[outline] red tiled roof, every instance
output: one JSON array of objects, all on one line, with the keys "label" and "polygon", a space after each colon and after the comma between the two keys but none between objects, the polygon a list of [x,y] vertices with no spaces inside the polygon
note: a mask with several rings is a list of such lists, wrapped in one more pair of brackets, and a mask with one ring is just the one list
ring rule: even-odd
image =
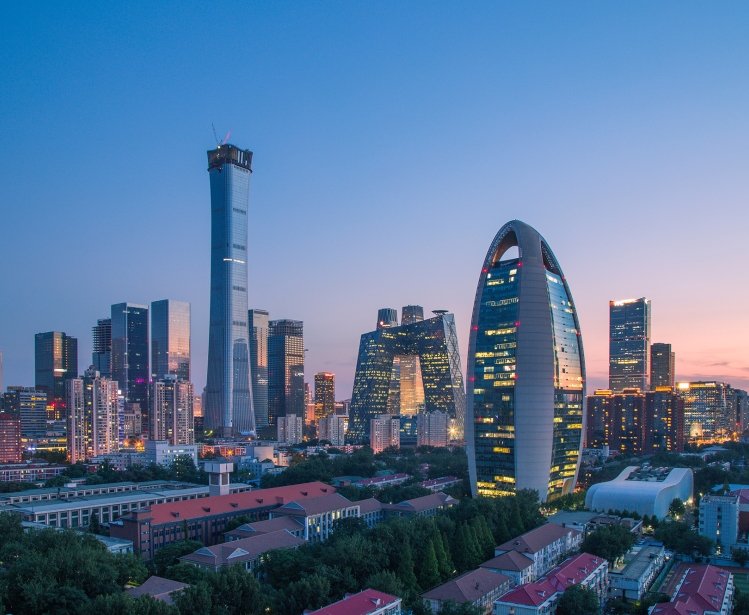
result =
[{"label": "red tiled roof", "polygon": [[361,500],[356,502],[360,507],[360,515],[380,511],[382,510],[382,503],[374,498],[367,498],[369,499]]},{"label": "red tiled roof", "polygon": [[305,540],[294,536],[285,530],[280,530],[206,547],[202,547],[194,552],[178,558],[182,561],[205,564],[211,566],[219,566],[248,561],[252,561],[264,553],[278,549],[291,548],[305,544]]},{"label": "red tiled roof", "polygon": [[553,569],[543,578],[535,582],[525,584],[517,587],[505,594],[499,599],[501,602],[531,606],[538,606],[542,604],[555,594],[564,591],[567,587],[581,583],[600,566],[605,563],[605,559],[586,553],[582,553],[567,560],[557,567]]},{"label": "red tiled roof", "polygon": [[511,571],[522,571],[532,566],[534,562],[530,558],[516,551],[509,551],[480,564],[484,568],[492,568]]},{"label": "red tiled roof", "polygon": [[731,492],[732,495],[738,495],[740,504],[745,504],[749,503],[749,489],[739,489]]},{"label": "red tiled roof", "polygon": [[295,499],[272,511],[274,515],[284,514],[296,516],[301,515],[309,516],[351,507],[358,505],[337,493],[330,493],[332,494],[323,495],[316,497]]},{"label": "red tiled roof", "polygon": [[156,525],[234,512],[273,507],[297,500],[335,493],[335,488],[319,481],[307,483],[266,489],[262,489],[233,494],[158,504],[151,506],[150,513],[152,525]]},{"label": "red tiled roof", "polygon": [[356,594],[350,595],[339,601],[311,612],[307,615],[368,615],[382,609],[387,605],[393,604],[401,600],[400,598],[372,589],[367,589]]},{"label": "red tiled roof", "polygon": [[546,523],[495,548],[500,551],[514,551],[530,553],[536,553],[558,540],[568,535],[576,536],[581,533],[579,531],[569,528],[565,528],[554,523]]},{"label": "red tiled roof", "polygon": [[509,584],[510,578],[502,574],[490,571],[483,568],[478,568],[436,587],[422,595],[423,598],[442,602],[447,601],[452,601],[456,603],[472,603],[495,590]]},{"label": "red tiled roof", "polygon": [[707,565],[699,565],[695,564],[688,567],[683,579],[678,586],[670,602],[657,605],[653,611],[653,615],[665,615],[678,613],[682,615],[691,614],[701,615],[708,611],[720,611],[730,578],[730,573],[718,567]]}]

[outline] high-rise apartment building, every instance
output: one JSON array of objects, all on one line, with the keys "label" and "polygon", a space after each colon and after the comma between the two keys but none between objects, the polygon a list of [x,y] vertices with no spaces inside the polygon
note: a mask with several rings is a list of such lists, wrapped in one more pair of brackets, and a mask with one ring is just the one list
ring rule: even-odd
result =
[{"label": "high-rise apartment building", "polygon": [[610,315],[609,362],[609,389],[613,391],[636,388],[644,391],[649,388],[650,364],[650,356],[649,352],[651,324],[651,306],[649,298],[617,300],[609,301]]},{"label": "high-rise apartment building", "polygon": [[655,390],[659,387],[669,387],[673,388],[675,385],[675,354],[672,350],[671,344],[663,343],[653,343],[650,348],[650,386],[651,390]]},{"label": "high-rise apartment building", "polygon": [[746,390],[734,389],[736,409],[736,414],[739,430],[742,434],[745,430],[749,429],[749,395]]},{"label": "high-rise apartment building", "polygon": [[387,448],[400,448],[400,419],[396,416],[384,414],[370,419],[369,438],[370,446],[376,455]]},{"label": "high-rise apartment building", "polygon": [[92,360],[93,367],[104,377],[111,378],[111,361],[112,339],[112,322],[111,318],[97,319],[97,325],[92,328],[93,343]]},{"label": "high-rise apartment building", "polygon": [[422,412],[417,415],[417,446],[446,447],[450,439],[450,420],[447,413],[439,411],[430,413]]},{"label": "high-rise apartment building", "polygon": [[[572,492],[576,483],[582,441],[585,374],[582,341],[577,314],[568,284],[549,245],[536,230],[515,219],[501,227],[490,246],[480,273],[473,312],[468,353],[468,379],[466,429],[467,454],[473,494],[493,497],[507,495],[519,489],[535,489],[541,500]],[[509,251],[516,246],[520,256],[514,259]]]},{"label": "high-rise apartment building", "polygon": [[251,172],[252,152],[225,143],[208,152],[208,167],[211,197],[211,262],[210,319],[207,381],[204,402],[206,428],[219,435],[227,436],[256,433],[256,427],[252,394],[252,380],[250,360],[250,330],[248,326],[247,259],[249,190]]},{"label": "high-rise apartment building", "polygon": [[329,441],[334,446],[342,446],[345,442],[345,437],[348,425],[348,417],[334,414],[319,419],[317,423],[317,439],[323,441]]},{"label": "high-rise apartment building", "polygon": [[153,379],[158,380],[162,379],[169,375],[174,375],[179,379],[185,381],[191,381],[191,315],[190,304],[186,302],[165,299],[151,303],[151,371]]},{"label": "high-rise apartment building", "polygon": [[21,423],[19,414],[11,412],[0,412],[0,463],[20,463],[22,459],[21,432]]},{"label": "high-rise apartment building", "polygon": [[150,378],[149,361],[149,311],[147,306],[130,303],[119,303],[111,306],[111,377],[118,385],[123,394],[126,404],[138,404],[142,418],[142,432],[147,434],[148,426],[148,390]]},{"label": "high-rise apartment building", "polygon": [[151,409],[150,413],[151,427],[149,432],[152,440],[168,441],[171,445],[189,445],[194,444],[194,416],[193,412],[194,396],[194,391],[192,383],[179,379],[175,374],[167,374],[162,378],[151,383]]},{"label": "high-rise apartment building", "polygon": [[316,373],[314,379],[315,391],[314,395],[315,413],[315,421],[319,421],[321,418],[333,415],[335,412],[335,374],[326,372]]},{"label": "high-rise apartment building", "polygon": [[737,422],[733,390],[727,383],[712,381],[699,381],[697,382],[678,382],[676,389],[684,403],[684,438],[686,442],[699,443],[705,443],[722,440],[730,437],[736,428]]},{"label": "high-rise apartment building", "polygon": [[681,396],[671,387],[663,386],[646,394],[646,421],[644,453],[648,454],[660,452],[682,452],[684,448],[684,402]]},{"label": "high-rise apartment building", "polygon": [[292,414],[277,417],[277,433],[278,441],[287,444],[297,444],[302,442],[304,422],[303,416]]},{"label": "high-rise apartment building", "polygon": [[69,380],[66,387],[68,412],[67,423],[68,459],[72,463],[115,452],[119,449],[118,385],[116,381],[103,377],[91,366],[82,377]]},{"label": "high-rise apartment building", "polygon": [[32,387],[9,386],[3,397],[3,406],[6,412],[13,412],[20,417],[22,435],[33,438],[45,436],[47,425],[47,412],[48,398],[46,392]]},{"label": "high-rise apartment building", "polygon": [[278,417],[292,414],[302,418],[305,416],[304,348],[303,331],[303,322],[292,320],[274,320],[269,322],[268,351],[268,391],[269,425],[275,425]]},{"label": "high-rise apartment building", "polygon": [[77,338],[70,336],[63,332],[55,331],[35,334],[35,388],[47,393],[47,403],[50,409],[50,417],[54,420],[60,420],[64,418],[65,390],[65,380],[78,376],[78,359]]},{"label": "high-rise apartment building", "polygon": [[454,424],[458,439],[462,439],[465,414],[465,393],[454,316],[442,310],[436,310],[432,318],[423,319],[423,310],[418,306],[407,306],[404,310],[406,324],[398,325],[396,309],[384,308],[379,310],[376,329],[361,336],[350,411],[351,415],[349,439],[353,441],[364,441],[368,439],[371,420],[378,415],[391,414],[414,418],[419,411],[430,412],[439,411],[446,412]]},{"label": "high-rise apartment building", "polygon": [[250,338],[250,348],[252,383],[253,400],[256,423],[258,428],[268,426],[268,350],[269,316],[268,310],[252,309],[248,311],[248,322]]}]

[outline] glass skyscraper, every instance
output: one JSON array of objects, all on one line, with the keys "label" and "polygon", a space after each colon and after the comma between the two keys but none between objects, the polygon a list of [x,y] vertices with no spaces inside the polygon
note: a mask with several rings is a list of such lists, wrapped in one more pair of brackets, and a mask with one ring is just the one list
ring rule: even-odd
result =
[{"label": "glass skyscraper", "polygon": [[268,426],[268,351],[269,313],[265,310],[251,308],[248,312],[248,322],[250,337],[250,347],[252,386],[255,419],[258,428]]},{"label": "glass skyscraper", "polygon": [[326,372],[321,372],[314,375],[314,383],[315,387],[314,392],[315,416],[315,422],[323,418],[335,414],[335,374]]},{"label": "glass skyscraper", "polygon": [[170,374],[184,381],[190,381],[190,327],[191,323],[190,314],[190,304],[186,302],[165,299],[151,303],[151,367],[153,379],[159,380]]},{"label": "glass skyscraper", "polygon": [[303,321],[285,320],[270,320],[268,343],[268,425],[277,425],[277,418],[293,414],[304,419],[306,406],[305,401],[304,360]]},{"label": "glass skyscraper", "polygon": [[66,335],[64,332],[52,331],[35,334],[35,389],[47,392],[47,404],[52,407],[52,418],[59,420],[64,419],[65,395],[65,380],[78,377],[78,355],[77,338]]},{"label": "glass skyscraper", "polygon": [[147,434],[148,424],[148,391],[150,375],[149,366],[149,315],[147,306],[128,303],[119,303],[111,306],[111,338],[112,342],[111,361],[112,380],[117,382],[127,404],[138,404],[141,413],[143,433]]},{"label": "glass skyscraper", "polygon": [[[493,240],[481,270],[475,300],[469,341],[466,434],[469,469],[473,495],[493,497],[507,495],[519,489],[537,490],[541,500],[572,492],[576,482],[582,442],[585,373],[582,342],[577,314],[570,291],[561,269],[548,244],[532,227],[515,220],[503,226]],[[515,246],[520,257],[501,260]]]},{"label": "glass skyscraper", "polygon": [[[405,403],[413,406],[412,410],[429,412],[440,411],[447,413],[451,420],[451,439],[462,439],[465,414],[465,393],[454,319],[453,315],[441,310],[436,311],[432,318],[423,319],[423,310],[417,306],[406,306],[403,314],[405,323],[398,326],[396,309],[384,308],[378,311],[377,329],[361,336],[351,404],[351,419],[348,438],[353,442],[368,441],[371,419],[387,414],[401,414]],[[415,411],[410,422],[416,429]],[[421,390],[416,391],[418,383]]]},{"label": "glass skyscraper", "polygon": [[616,391],[635,388],[644,391],[649,388],[650,365],[650,357],[649,353],[651,324],[651,306],[649,298],[614,300],[609,302],[610,314],[609,389]]},{"label": "glass skyscraper", "polygon": [[112,327],[111,318],[97,320],[97,325],[92,328],[93,340],[92,364],[102,377],[111,377],[111,359],[112,337]]},{"label": "glass skyscraper", "polygon": [[227,144],[208,152],[208,167],[211,196],[211,279],[209,341],[207,379],[204,401],[205,426],[217,435],[224,436],[255,434],[256,428],[252,397],[248,317],[247,270],[248,214],[252,152]]},{"label": "glass skyscraper", "polygon": [[673,388],[675,385],[675,354],[672,350],[671,344],[663,343],[652,343],[650,353],[650,389],[655,390],[659,387],[669,387]]}]

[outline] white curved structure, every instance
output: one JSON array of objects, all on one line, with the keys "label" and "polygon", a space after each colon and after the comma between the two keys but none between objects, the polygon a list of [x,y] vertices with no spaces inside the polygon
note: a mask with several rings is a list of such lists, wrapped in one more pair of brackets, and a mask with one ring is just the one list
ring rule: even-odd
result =
[{"label": "white curved structure", "polygon": [[614,510],[636,512],[642,515],[656,516],[661,519],[667,516],[670,504],[676,497],[687,503],[692,497],[693,489],[693,476],[691,468],[683,468],[643,470],[638,466],[628,466],[613,480],[592,485],[587,491],[585,503],[588,509],[598,511]]},{"label": "white curved structure", "polygon": [[[585,375],[582,343],[576,310],[564,275],[548,244],[536,230],[521,221],[513,220],[500,229],[489,248],[479,276],[469,340],[466,426],[466,440],[473,496],[494,497],[508,495],[519,489],[537,490],[541,501],[570,492],[574,489],[579,463],[584,418],[583,409]],[[508,250],[517,246],[518,258],[507,258]]]}]

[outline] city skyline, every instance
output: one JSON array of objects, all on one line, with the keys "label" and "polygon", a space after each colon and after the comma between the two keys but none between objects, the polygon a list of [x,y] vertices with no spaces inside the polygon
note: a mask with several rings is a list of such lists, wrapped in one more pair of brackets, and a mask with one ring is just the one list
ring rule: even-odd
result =
[{"label": "city skyline", "polygon": [[[608,360],[608,300],[644,296],[652,300],[652,341],[673,344],[678,381],[719,380],[749,389],[747,299],[741,262],[747,183],[744,174],[748,89],[739,71],[749,52],[735,10],[700,10],[696,4],[678,8],[681,27],[660,38],[660,28],[674,18],[674,6],[647,7],[639,20],[599,6],[582,12],[549,5],[549,20],[532,20],[522,7],[486,8],[481,19],[448,6],[429,14],[407,7],[375,14],[350,6],[336,16],[308,6],[274,12],[256,7],[239,11],[252,22],[247,46],[261,54],[244,86],[229,78],[233,72],[248,78],[238,62],[216,67],[203,45],[225,27],[197,8],[185,11],[171,29],[163,27],[174,17],[157,8],[135,8],[144,46],[136,55],[127,45],[129,36],[114,27],[122,9],[28,16],[24,6],[3,7],[4,23],[27,24],[7,33],[3,47],[20,50],[24,36],[40,42],[28,57],[12,50],[13,63],[1,81],[12,94],[0,102],[9,127],[0,137],[6,180],[1,195],[7,229],[0,274],[9,286],[29,288],[23,300],[0,305],[0,346],[5,362],[5,385],[34,385],[34,334],[55,329],[79,338],[80,371],[91,352],[90,328],[119,300],[148,305],[153,298],[170,297],[192,303],[193,378],[197,392],[203,388],[208,344],[208,202],[203,151],[210,146],[210,123],[232,131],[232,141],[255,152],[249,248],[249,307],[305,322],[306,380],[322,370],[336,373],[338,400],[351,396],[358,340],[376,308],[413,303],[454,312],[463,365],[465,360],[476,263],[496,226],[515,216],[542,230],[563,263],[575,294],[586,350],[589,390],[606,387]],[[82,238],[68,245],[66,258],[97,276],[97,284],[83,287],[62,276],[29,286],[55,258],[55,241],[41,242],[27,258],[23,239],[33,211],[43,216],[50,229]],[[471,34],[454,39],[452,51],[436,45],[455,23]],[[41,142],[50,162],[33,171],[26,162]],[[173,153],[167,166],[136,153],[153,148]],[[316,25],[316,60],[298,60]],[[218,111],[209,101],[222,86],[235,95]],[[705,212],[724,224],[721,234],[703,234]],[[144,91],[119,102],[127,76]],[[387,250],[394,266],[354,254]],[[560,57],[553,61],[534,45],[543,36]],[[285,20],[292,21],[278,42],[259,30],[274,31]],[[175,275],[166,264],[176,254],[187,275]],[[205,27],[205,40],[183,35],[198,23]],[[91,41],[85,35],[96,20],[107,26]],[[433,251],[432,239],[447,233],[451,244]],[[99,75],[99,91],[79,79],[82,74]],[[439,276],[422,276],[425,253]],[[381,29],[370,50],[360,34]],[[613,246],[620,233],[628,238],[626,254]],[[724,263],[716,280],[711,254]],[[426,25],[417,34],[410,30],[417,16]],[[627,39],[627,66],[617,44]],[[239,36],[240,25],[232,26],[221,35]],[[301,253],[312,267],[298,268]],[[207,66],[197,85],[190,78]],[[315,165],[306,163],[313,142]],[[185,57],[174,66],[163,57]],[[44,82],[43,96],[30,88]],[[97,145],[106,138],[106,157]],[[400,44],[406,31],[415,39]]]}]

